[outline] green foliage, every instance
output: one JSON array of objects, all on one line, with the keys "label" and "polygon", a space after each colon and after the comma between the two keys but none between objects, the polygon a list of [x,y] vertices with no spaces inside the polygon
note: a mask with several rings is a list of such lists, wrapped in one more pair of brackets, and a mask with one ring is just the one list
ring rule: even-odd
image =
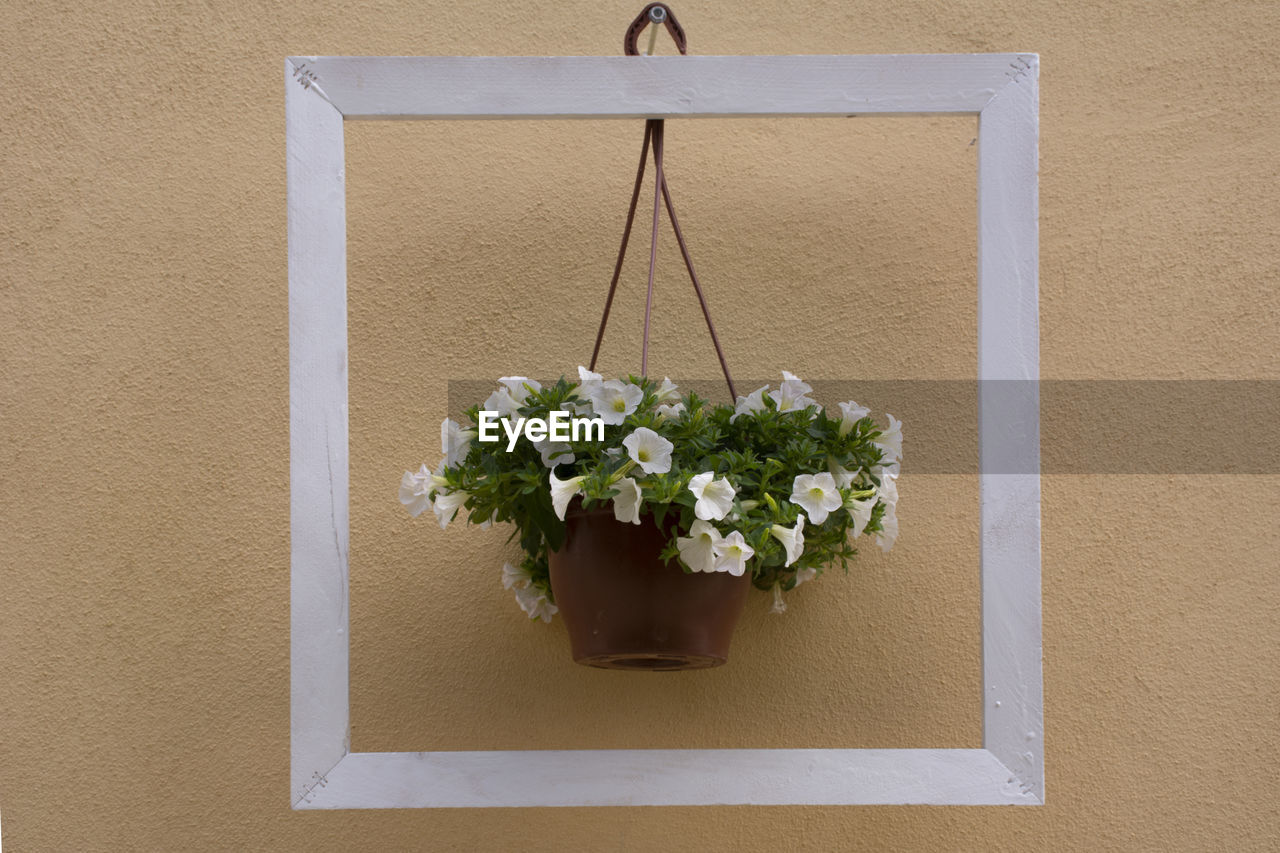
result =
[{"label": "green foliage", "polygon": [[[870,535],[882,530],[886,511],[892,511],[897,491],[888,503],[879,493],[890,459],[875,442],[882,434],[869,415],[851,424],[832,416],[807,398],[761,393],[757,411],[742,397],[737,406],[713,405],[691,393],[677,399],[673,390],[650,379],[632,376],[623,383],[606,383],[616,389],[632,384],[643,392],[639,403],[617,424],[604,426],[604,441],[580,440],[566,443],[574,461],[554,467],[557,479],[580,478],[583,505],[610,505],[623,475],[634,479],[641,489],[642,510],[661,525],[674,516],[678,527],[661,556],[680,562],[678,537],[687,536],[695,518],[696,497],[689,487],[690,479],[707,471],[727,480],[735,491],[728,515],[712,522],[722,536],[738,530],[755,553],[746,564],[757,587],[791,589],[804,569],[809,577],[838,562],[845,570],[856,553],[853,534]],[[536,444],[521,437],[509,453],[505,434],[495,443],[472,437],[458,464],[437,470],[447,484],[431,489],[431,499],[456,491],[468,494],[461,512],[471,523],[503,522],[512,524],[525,555],[522,565],[536,586],[549,593],[547,556],[562,545],[566,528],[553,506],[544,442]],[[544,388],[530,382],[509,401],[516,409],[509,418],[547,419],[552,411],[563,410],[593,417],[601,383],[597,379],[589,389],[564,378]],[[841,505],[817,525],[793,495],[797,476],[821,474],[838,482]],[[640,428],[650,429],[672,443],[670,470],[646,474],[629,456],[622,440]],[[803,551],[790,562],[780,534],[795,528],[804,513]],[[479,430],[481,405],[466,410],[467,430]],[[866,525],[860,525],[854,511],[861,508]],[[775,395],[787,401],[782,411]]]}]

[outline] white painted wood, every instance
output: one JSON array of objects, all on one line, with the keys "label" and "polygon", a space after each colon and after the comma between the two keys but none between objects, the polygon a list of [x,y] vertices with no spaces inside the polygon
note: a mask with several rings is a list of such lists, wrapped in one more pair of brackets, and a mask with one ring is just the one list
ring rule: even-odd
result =
[{"label": "white painted wood", "polygon": [[286,62],[286,129],[289,278],[291,537],[291,678],[292,802],[297,802],[313,783],[348,753],[348,479],[345,197],[342,116],[333,106],[298,84],[292,64]]},{"label": "white painted wood", "polygon": [[721,805],[874,804],[993,805],[1031,804],[1033,800],[994,756],[980,749],[897,750],[847,750],[833,749],[777,750],[718,749],[714,750],[638,750],[382,753],[355,753],[347,756],[299,805],[300,809],[355,808]]},{"label": "white painted wood", "polygon": [[979,413],[984,701],[984,746],[1013,771],[1029,793],[1044,801],[1040,554],[1038,259],[1038,59],[1024,58],[1025,68],[985,106],[979,117],[978,188],[979,247]]},{"label": "white painted wood", "polygon": [[294,57],[292,61],[347,118],[635,118],[669,116],[822,116],[866,114],[977,113],[1030,60],[1019,54],[970,55],[816,56],[510,57]]},{"label": "white painted wood", "polygon": [[[769,804],[1037,804],[1043,802],[1038,405],[1038,58],[1024,53],[969,56],[448,58],[316,57],[285,61],[289,221],[292,567],[292,801],[295,808]],[[844,115],[867,113],[966,113],[979,115],[979,341],[982,556],[984,750],[684,750],[350,753],[348,713],[348,541],[345,229],[343,118],[505,118],[775,115]]]}]

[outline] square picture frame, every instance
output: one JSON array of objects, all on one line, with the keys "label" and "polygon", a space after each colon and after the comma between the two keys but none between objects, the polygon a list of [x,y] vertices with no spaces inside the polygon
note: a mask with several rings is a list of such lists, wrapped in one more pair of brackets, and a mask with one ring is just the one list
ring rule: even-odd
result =
[{"label": "square picture frame", "polygon": [[[1032,53],[956,55],[570,57],[289,57],[285,62],[289,308],[291,532],[291,799],[293,809],[676,805],[1036,805],[1044,803],[1041,594],[1038,285],[1038,57]],[[978,337],[982,682],[974,691],[983,708],[982,749],[709,749],[464,751],[354,753],[349,746],[349,524],[345,161],[343,127],[345,120],[582,119],[802,116],[846,117],[871,114],[974,115],[978,120]]]}]

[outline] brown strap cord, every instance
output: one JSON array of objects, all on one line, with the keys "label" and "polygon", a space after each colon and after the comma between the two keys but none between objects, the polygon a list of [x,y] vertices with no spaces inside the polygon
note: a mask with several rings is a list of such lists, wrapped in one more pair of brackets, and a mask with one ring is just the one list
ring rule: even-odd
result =
[{"label": "brown strap cord", "polygon": [[655,169],[655,185],[651,240],[651,249],[649,262],[642,345],[641,376],[647,376],[647,361],[651,313],[655,274],[658,231],[661,207],[661,193],[663,181],[663,143],[664,125],[662,120],[655,120],[652,134]]},{"label": "brown strap cord", "polygon": [[590,370],[594,370],[597,360],[628,245],[646,165],[654,120],[647,120],[640,161],[630,202],[620,248],[618,254],[589,367]]},{"label": "brown strap cord", "polygon": [[[688,273],[696,294],[732,400],[737,398],[735,387],[699,281],[675,213],[663,167],[663,146],[664,122],[660,119],[648,119],[646,123],[640,161],[632,193],[622,239],[590,363],[589,369],[593,371],[596,365],[629,241],[651,142],[655,166],[655,186],[651,241],[642,347],[641,375],[647,375],[647,358],[656,261],[658,227],[661,208],[664,202]],[[665,24],[682,54],[686,53],[685,35],[668,7],[661,3],[650,3],[632,23],[623,39],[627,55],[639,55],[636,46],[636,38],[649,22]]]}]

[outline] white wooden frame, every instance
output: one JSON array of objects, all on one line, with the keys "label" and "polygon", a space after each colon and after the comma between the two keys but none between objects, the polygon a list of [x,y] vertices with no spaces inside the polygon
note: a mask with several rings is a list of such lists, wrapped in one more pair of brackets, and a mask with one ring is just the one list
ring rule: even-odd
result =
[{"label": "white wooden frame", "polygon": [[[292,807],[299,809],[336,808],[762,804],[1041,804],[1044,796],[1041,649],[1038,369],[1038,57],[1031,54],[962,55],[483,58],[296,57],[286,60],[291,416]],[[353,119],[712,117],[716,116],[844,116],[876,113],[978,115],[978,372],[980,383],[983,749],[732,749],[351,753],[349,736],[348,665],[348,459],[345,200],[343,121]],[[1006,474],[988,463],[995,458],[1017,461]],[[1032,390],[1011,395],[994,389],[1015,386]]]}]

